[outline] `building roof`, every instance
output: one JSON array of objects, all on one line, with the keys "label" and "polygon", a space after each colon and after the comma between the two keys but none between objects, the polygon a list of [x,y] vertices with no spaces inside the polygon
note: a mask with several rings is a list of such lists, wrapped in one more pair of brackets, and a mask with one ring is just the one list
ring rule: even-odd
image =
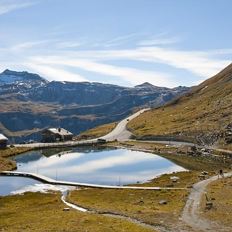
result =
[{"label": "building roof", "polygon": [[0,134],[0,140],[7,140],[9,139],[2,134]]},{"label": "building roof", "polygon": [[72,133],[67,130],[63,128],[48,128],[47,130],[55,134],[58,134],[62,136],[73,135]]}]

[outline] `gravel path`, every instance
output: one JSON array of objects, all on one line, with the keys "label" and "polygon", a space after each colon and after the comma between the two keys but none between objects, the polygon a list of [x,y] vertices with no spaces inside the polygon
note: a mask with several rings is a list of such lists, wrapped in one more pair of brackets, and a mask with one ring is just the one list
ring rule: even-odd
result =
[{"label": "gravel path", "polygon": [[[214,176],[206,180],[201,181],[193,185],[193,187],[187,201],[183,211],[182,217],[182,221],[184,222],[192,228],[197,231],[205,231],[209,232],[224,231],[229,231],[227,230],[222,228],[222,226],[215,223],[206,219],[200,218],[199,213],[199,208],[202,197],[204,197],[205,191],[207,186],[212,182],[218,179],[218,176]],[[225,178],[226,177],[232,176],[232,172],[225,174]]]}]

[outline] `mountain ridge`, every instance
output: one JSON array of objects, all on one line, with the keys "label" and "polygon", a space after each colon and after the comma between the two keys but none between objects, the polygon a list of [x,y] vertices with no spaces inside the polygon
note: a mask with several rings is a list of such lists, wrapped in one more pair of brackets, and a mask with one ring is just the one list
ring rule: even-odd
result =
[{"label": "mountain ridge", "polygon": [[[2,107],[0,109],[0,124],[1,122],[0,132],[7,132],[6,135],[10,137],[14,137],[18,140],[37,132],[47,127],[57,127],[61,126],[76,134],[99,125],[120,120],[127,116],[140,107],[152,106],[156,107],[163,104],[177,96],[186,92],[190,88],[184,87],[171,89],[163,87],[154,86],[149,83],[142,84],[142,87],[128,87],[92,82],[74,82],[48,81],[36,74],[31,74],[33,78],[29,78],[30,73],[26,72],[17,72],[9,70],[0,75],[0,79],[7,74],[19,77],[15,82],[0,85],[0,103]],[[33,135],[34,140],[40,137]]]}]

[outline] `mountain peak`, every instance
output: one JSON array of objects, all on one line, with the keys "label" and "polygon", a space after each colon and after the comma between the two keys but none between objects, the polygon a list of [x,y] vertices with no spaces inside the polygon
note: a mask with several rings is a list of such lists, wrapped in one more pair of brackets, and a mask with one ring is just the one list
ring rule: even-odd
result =
[{"label": "mountain peak", "polygon": [[136,87],[141,88],[154,87],[155,87],[155,86],[148,82],[145,82],[139,85],[136,85],[135,88],[138,88]]},{"label": "mountain peak", "polygon": [[0,83],[3,84],[13,84],[19,82],[24,82],[28,81],[45,83],[49,82],[37,74],[26,72],[28,71],[14,71],[7,69],[0,73]]}]

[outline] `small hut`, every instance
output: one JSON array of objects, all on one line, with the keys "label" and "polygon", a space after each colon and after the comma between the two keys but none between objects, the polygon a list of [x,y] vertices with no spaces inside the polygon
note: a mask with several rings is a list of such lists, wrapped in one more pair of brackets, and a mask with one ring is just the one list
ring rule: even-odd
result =
[{"label": "small hut", "polygon": [[42,131],[42,142],[52,142],[63,141],[67,141],[72,140],[73,136],[73,134],[67,130],[63,128],[49,128]]},{"label": "small hut", "polygon": [[0,148],[6,148],[7,146],[8,138],[6,137],[2,134],[0,134]]}]

